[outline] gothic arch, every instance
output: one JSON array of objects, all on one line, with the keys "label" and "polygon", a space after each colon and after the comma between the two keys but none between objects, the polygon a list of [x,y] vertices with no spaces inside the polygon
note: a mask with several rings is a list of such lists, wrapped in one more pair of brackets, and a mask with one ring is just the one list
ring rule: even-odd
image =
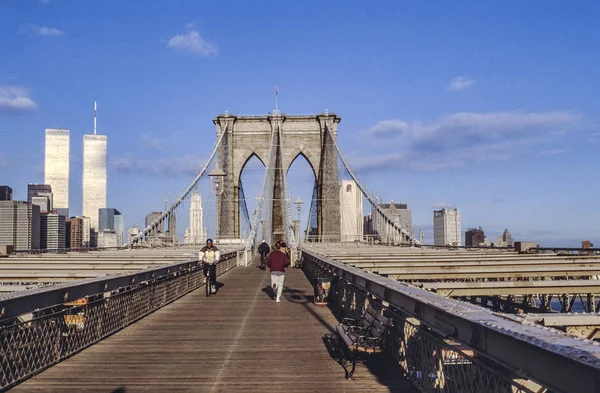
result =
[{"label": "gothic arch", "polygon": [[256,152],[254,149],[248,148],[243,154],[238,157],[235,164],[235,168],[234,181],[236,185],[239,185],[240,179],[242,174],[245,167],[252,157],[256,157],[266,168],[265,160],[261,157],[260,153]]},{"label": "gothic arch", "polygon": [[301,156],[306,160],[311,168],[316,180],[317,176],[319,167],[319,161],[315,159],[314,155],[307,149],[295,148],[292,152],[292,154],[287,155],[286,163],[285,166],[286,174],[288,173],[291,167],[297,158]]}]

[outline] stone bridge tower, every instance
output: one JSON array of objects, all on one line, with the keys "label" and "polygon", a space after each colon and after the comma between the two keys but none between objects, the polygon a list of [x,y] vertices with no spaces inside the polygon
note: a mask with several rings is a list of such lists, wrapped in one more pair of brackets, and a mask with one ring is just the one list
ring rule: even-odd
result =
[{"label": "stone bridge tower", "polygon": [[[273,114],[261,116],[218,115],[214,120],[218,139],[226,129],[227,133],[223,138],[218,154],[219,166],[225,170],[224,190],[217,202],[217,212],[219,216],[217,232],[217,238],[239,238],[239,213],[240,209],[238,197],[242,171],[251,157],[256,156],[265,166],[269,165],[269,150],[272,130],[276,130],[275,122],[280,122],[282,141],[275,139],[276,168],[281,168],[287,172],[295,159],[301,155],[306,158],[315,175],[317,191],[318,234],[320,238],[331,241],[340,240],[340,220],[337,152],[331,140],[331,135],[337,140],[337,128],[341,118],[334,114],[288,116],[281,114]],[[272,220],[273,238],[282,238],[285,218],[283,213],[284,193],[280,171],[276,171],[272,201],[264,201],[272,204],[273,211]]]}]

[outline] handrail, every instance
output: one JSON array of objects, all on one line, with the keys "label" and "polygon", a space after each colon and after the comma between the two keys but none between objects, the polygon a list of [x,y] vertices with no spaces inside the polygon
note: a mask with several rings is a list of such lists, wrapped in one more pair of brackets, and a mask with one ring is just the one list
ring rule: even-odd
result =
[{"label": "handrail", "polygon": [[560,331],[533,325],[524,325],[479,306],[440,296],[434,293],[349,266],[318,253],[305,246],[299,246],[303,258],[308,258],[333,274],[387,302],[396,309],[419,320],[423,324],[446,337],[456,340],[520,375],[532,379],[555,392],[591,393],[600,391],[600,345],[591,341],[568,336]]},{"label": "handrail", "polygon": [[[45,309],[88,296],[91,296],[151,281],[155,281],[195,269],[199,266],[199,260],[194,261],[178,262],[158,267],[153,267],[127,274],[108,275],[45,287],[36,288],[0,295],[0,322],[31,312]],[[228,260],[237,255],[239,250],[225,252],[221,256],[221,261]]]}]

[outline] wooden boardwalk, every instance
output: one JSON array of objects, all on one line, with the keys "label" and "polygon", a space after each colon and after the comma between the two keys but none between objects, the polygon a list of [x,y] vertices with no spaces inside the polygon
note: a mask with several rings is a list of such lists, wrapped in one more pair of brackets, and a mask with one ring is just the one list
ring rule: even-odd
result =
[{"label": "wooden boardwalk", "polygon": [[397,372],[358,367],[353,381],[345,381],[343,368],[330,357],[322,339],[323,335],[333,331],[336,320],[328,308],[314,306],[311,302],[313,290],[301,270],[287,269],[282,302],[276,303],[263,291],[270,283],[269,274],[254,266],[235,268],[218,279],[223,285],[217,295],[206,299],[203,287],[152,314],[101,342],[15,387],[11,392],[100,392],[104,393],[163,392],[393,392],[413,393],[418,391]]}]

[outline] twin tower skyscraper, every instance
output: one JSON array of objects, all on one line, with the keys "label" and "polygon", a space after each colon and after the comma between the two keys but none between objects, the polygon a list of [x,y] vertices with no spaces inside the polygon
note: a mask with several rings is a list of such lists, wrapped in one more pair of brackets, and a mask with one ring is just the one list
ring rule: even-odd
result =
[{"label": "twin tower skyscraper", "polygon": [[[94,103],[94,134],[83,135],[83,169],[82,192],[82,216],[90,218],[91,228],[98,228],[99,214],[99,208],[106,208],[107,192],[107,135],[97,135],[96,124],[96,103]],[[70,131],[66,129],[46,129],[45,142],[45,151],[44,182],[52,187],[54,209],[68,217],[69,201],[70,157]]]}]

